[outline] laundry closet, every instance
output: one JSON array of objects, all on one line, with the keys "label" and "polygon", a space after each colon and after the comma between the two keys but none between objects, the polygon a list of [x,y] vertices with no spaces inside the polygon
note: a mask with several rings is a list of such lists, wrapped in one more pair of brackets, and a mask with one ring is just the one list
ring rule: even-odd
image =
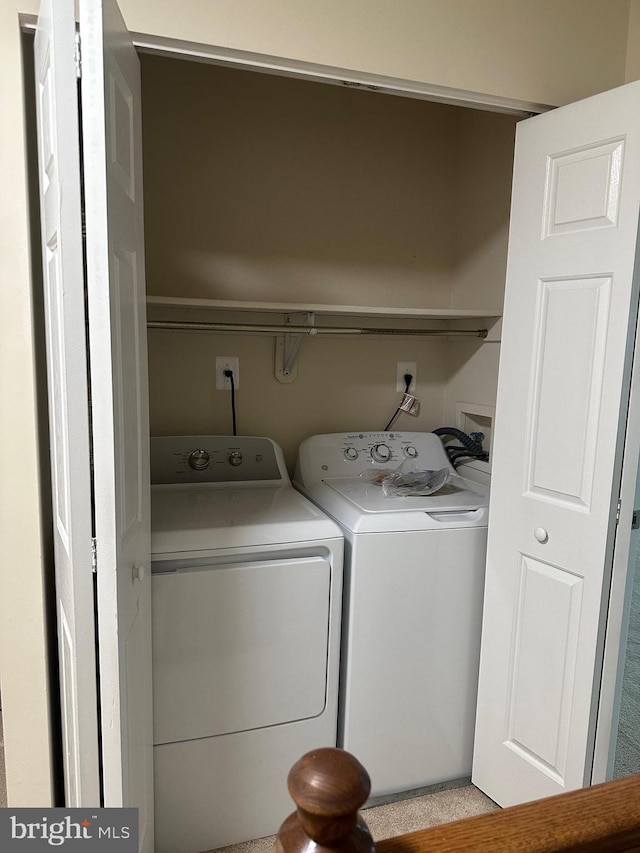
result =
[{"label": "laundry closet", "polygon": [[[236,492],[199,518],[190,492],[182,494],[191,508],[186,542],[176,543],[177,516],[166,523],[170,544],[162,547],[161,501],[167,496],[174,512],[176,495],[155,476],[154,459],[163,436],[196,436],[200,455],[217,456],[204,436],[231,435],[234,411],[239,436],[268,436],[282,447],[291,474],[301,442],[313,434],[382,431],[399,404],[398,363],[409,364],[420,412],[400,415],[393,428],[424,433],[443,425],[484,432],[489,448],[495,403],[516,118],[369,91],[142,53],[142,118],[151,437],[154,664],[154,759],[157,844],[161,850],[204,849],[273,832],[289,801],[283,789],[276,798],[259,791],[278,787],[298,754],[318,744],[335,743],[339,605],[336,591],[342,584],[342,556],[323,557],[324,570],[331,564],[332,592],[308,601],[302,671],[313,668],[314,653],[307,632],[313,616],[325,625],[331,604],[331,630],[321,653],[326,679],[323,719],[305,721],[296,709],[283,711],[272,730],[264,722],[244,724],[236,718],[267,701],[255,676],[255,696],[237,704],[228,725],[210,726],[221,696],[206,710],[204,728],[184,727],[185,710],[175,710],[176,672],[191,671],[195,660],[219,657],[227,646],[234,666],[240,666],[235,646],[251,647],[249,626],[236,642],[231,633],[208,645],[185,640],[176,624],[218,624],[181,598],[184,583],[216,581],[219,573],[163,562],[169,552],[220,548],[224,533],[213,529],[231,500],[238,511],[227,520],[236,543],[246,522]],[[469,772],[477,678],[486,528],[486,498],[474,494],[482,529],[452,533],[452,566],[441,552],[429,575],[433,589],[426,596],[460,621],[461,655],[443,663],[445,649],[434,657],[462,687],[460,696],[448,697],[438,677],[431,678],[427,695],[443,709],[430,721],[457,756],[426,775],[420,763],[438,763],[427,738],[411,774],[403,765],[398,777],[384,778],[368,753],[354,747],[375,773],[374,795],[460,778]],[[409,555],[396,546],[400,566],[392,562],[392,587],[402,596],[424,600],[404,570]],[[207,663],[197,684],[214,684],[228,702],[237,685]],[[219,389],[216,359],[238,359],[233,391]],[[428,547],[441,530],[409,546],[422,571],[430,563]],[[194,597],[209,615],[219,603],[208,587]],[[282,631],[300,602],[266,620]],[[246,777],[219,770],[230,760],[251,768]],[[336,332],[297,336],[283,330],[311,326]],[[235,623],[250,609],[250,595],[244,585]],[[455,603],[445,605],[435,572],[442,574]],[[348,628],[342,621],[340,665],[345,666]],[[488,482],[489,464],[476,462],[475,476]],[[459,713],[465,722],[450,733],[445,721]],[[382,726],[392,744],[397,715]],[[422,717],[423,704],[409,692],[415,717]],[[197,545],[194,531],[212,528],[211,536]],[[165,711],[181,731],[163,731]],[[307,536],[306,549],[316,555],[318,535]],[[281,700],[296,688],[284,679]],[[179,322],[202,324],[206,329],[176,327]],[[239,437],[234,454],[248,456]],[[251,560],[262,554],[251,538]],[[279,599],[296,598],[293,584]],[[425,605],[421,609],[427,623],[435,624]],[[275,660],[272,668],[284,678],[283,666]],[[266,504],[259,523],[268,523]],[[173,652],[186,649],[178,664]],[[249,657],[261,661],[259,647]],[[190,698],[189,687],[176,692]]]},{"label": "laundry closet", "polygon": [[[632,123],[640,94],[637,82],[528,121],[518,134],[513,216],[510,222],[516,116],[387,95],[365,85],[331,85],[219,66],[141,54],[145,180],[146,274],[149,320],[279,324],[279,333],[241,334],[151,329],[148,336],[151,435],[230,433],[230,393],[215,390],[215,357],[239,357],[238,433],[269,436],[281,445],[291,472],[300,443],[311,434],[382,431],[399,402],[398,362],[415,363],[415,392],[422,405],[417,418],[403,414],[394,429],[426,432],[445,425],[480,430],[491,447],[497,393],[499,349],[503,347],[497,451],[494,455],[473,782],[503,806],[605,779],[617,712],[614,686],[619,637],[614,623],[605,647],[603,613],[620,611],[627,572],[624,564],[626,520],[616,527],[633,492],[621,470],[629,398],[629,373],[637,313],[636,246],[640,183],[640,134]],[[282,327],[289,323],[381,328],[381,335],[303,337],[292,376],[283,377]],[[470,337],[386,335],[391,330],[469,331]],[[488,483],[491,462],[466,465]],[[627,444],[632,475],[638,459]],[[507,320],[501,341],[503,301]]]},{"label": "laundry closet", "polygon": [[[415,392],[422,404],[418,417],[402,416],[395,428],[422,432],[445,424],[490,432],[495,401],[516,117],[333,85],[141,53],[142,79],[146,270],[149,319],[308,324],[310,306],[314,323],[364,328],[488,330],[488,337],[304,336],[290,379],[279,381],[275,335],[149,330],[150,423],[152,435],[231,433],[230,393],[215,390],[215,356],[238,356],[237,420],[239,434],[271,436],[282,446],[291,471],[299,443],[312,433],[382,429],[397,406],[396,363],[416,363]],[[281,303],[278,312],[250,310],[264,303]],[[219,310],[228,302],[243,302],[243,311]]]},{"label": "laundry closet", "polygon": [[[471,332],[470,338],[389,335],[304,337],[296,362],[297,377],[284,380],[276,335],[149,330],[150,423],[152,435],[230,432],[230,394],[214,390],[215,357],[239,357],[238,432],[272,437],[282,446],[291,471],[300,442],[312,434],[382,430],[398,403],[397,362],[415,362],[419,417],[402,416],[394,428],[427,432],[443,425],[482,431],[491,445],[497,390],[516,122],[518,117],[366,91],[367,85],[330,85],[142,54],[142,75],[147,283],[149,319],[266,322]],[[629,364],[637,307],[633,270],[637,229],[640,146],[628,123],[629,103],[637,104],[637,83],[528,122],[519,136],[500,401],[500,455],[496,453],[490,519],[473,781],[503,806],[605,778],[610,721],[615,718],[612,675],[597,699],[603,651],[601,614],[608,600],[619,479]],[[613,608],[624,584],[624,566],[611,585]],[[474,474],[487,482],[491,464],[473,462]],[[599,713],[599,742],[594,744],[593,721]]]},{"label": "laundry closet", "polygon": [[[446,423],[493,425],[507,242],[515,118],[358,90],[374,86],[332,86],[143,54],[142,62],[151,435],[230,433],[230,394],[214,390],[215,357],[237,357],[238,432],[275,438],[292,466],[299,443],[312,433],[383,428],[398,401],[398,362],[411,363],[422,410],[411,426],[424,432]],[[480,682],[474,782],[503,805],[589,783],[597,699],[597,679],[602,661],[602,614],[607,601],[630,366],[637,307],[634,268],[640,195],[640,128],[634,124],[640,91],[635,83],[527,122],[519,136],[511,239],[490,528]],[[73,665],[61,675],[70,783],[101,780],[106,806],[127,803],[144,787],[141,831],[150,846],[150,651],[146,373],[138,345],[146,313],[138,302],[143,268],[137,62],[129,44],[127,64],[119,62],[90,11],[81,22],[82,162],[77,151],[77,58],[54,76],[56,31],[41,27],[36,42],[38,104],[43,143],[40,149],[45,292],[50,307],[49,386],[66,392],[50,394],[56,549],[57,601],[63,627],[61,654]],[[93,618],[94,590],[97,598],[102,770],[98,766],[93,645],[81,642],[94,627],[65,620],[66,613]],[[265,324],[255,336],[158,329],[157,322],[204,321]],[[283,329],[336,324],[335,335],[304,338],[296,360]],[[92,390],[88,432],[86,375],[66,377],[67,364],[81,372],[88,336]],[[67,523],[82,524],[83,555],[68,553]],[[79,164],[83,166],[86,242],[81,241]],[[47,179],[66,155],[73,161],[61,184]],[[73,471],[62,452],[74,427]],[[91,547],[96,578],[79,573]],[[69,801],[96,799],[77,785]],[[51,113],[53,86],[60,84],[60,109]],[[73,44],[73,16],[67,11],[65,38]],[[631,517],[619,498],[617,518]],[[79,498],[70,514],[68,495]],[[75,682],[84,688],[76,704]],[[336,327],[348,324],[354,338]]]}]

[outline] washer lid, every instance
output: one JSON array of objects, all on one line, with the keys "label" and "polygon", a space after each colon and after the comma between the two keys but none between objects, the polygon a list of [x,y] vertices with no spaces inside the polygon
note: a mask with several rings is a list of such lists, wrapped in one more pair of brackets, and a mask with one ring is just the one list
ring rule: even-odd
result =
[{"label": "washer lid", "polygon": [[268,545],[341,537],[341,529],[314,505],[290,486],[219,487],[205,484],[151,486],[151,554],[161,554]]},{"label": "washer lid", "polygon": [[445,512],[455,512],[472,511],[489,504],[489,490],[480,484],[453,475],[449,481],[437,492],[429,496],[385,496],[380,485],[365,481],[361,478],[345,478],[325,479],[325,484],[355,505],[361,512],[370,513]]}]

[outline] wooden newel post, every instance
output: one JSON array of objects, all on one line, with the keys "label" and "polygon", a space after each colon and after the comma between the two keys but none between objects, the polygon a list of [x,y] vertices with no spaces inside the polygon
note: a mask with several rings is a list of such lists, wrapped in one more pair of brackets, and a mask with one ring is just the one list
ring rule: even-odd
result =
[{"label": "wooden newel post", "polygon": [[318,846],[342,853],[374,853],[375,847],[368,827],[357,811],[367,799],[371,787],[369,775],[353,755],[343,750],[332,748],[320,748],[305,754],[292,768],[288,777],[288,790],[298,809],[283,822],[276,839],[275,853],[318,853]]}]

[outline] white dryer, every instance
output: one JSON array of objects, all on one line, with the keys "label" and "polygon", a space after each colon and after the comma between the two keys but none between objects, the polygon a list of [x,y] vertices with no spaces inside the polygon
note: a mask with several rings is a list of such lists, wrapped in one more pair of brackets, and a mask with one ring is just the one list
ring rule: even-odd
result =
[{"label": "white dryer", "polygon": [[307,750],[336,743],[343,540],[340,528],[292,487],[279,446],[267,438],[204,436],[151,438],[154,734],[156,853],[192,853],[274,833],[293,807],[285,786],[289,768]]},{"label": "white dryer", "polygon": [[[339,745],[353,753],[369,769],[373,796],[412,789],[470,776],[471,768],[480,643],[488,510],[488,488],[456,476],[439,438],[432,433],[384,432],[318,435],[305,440],[300,447],[294,484],[340,524],[345,536],[345,570],[339,726]],[[384,497],[381,487],[359,475],[372,469],[395,468],[409,458],[418,470],[450,469],[450,480],[439,492],[427,497]]]}]

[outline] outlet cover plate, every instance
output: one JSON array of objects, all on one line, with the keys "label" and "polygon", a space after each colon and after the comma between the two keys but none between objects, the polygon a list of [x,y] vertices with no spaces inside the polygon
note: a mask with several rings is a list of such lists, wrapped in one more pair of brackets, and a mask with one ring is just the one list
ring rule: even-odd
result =
[{"label": "outlet cover plate", "polygon": [[397,376],[396,391],[401,393],[405,391],[405,387],[404,374],[411,374],[413,378],[408,389],[410,393],[415,393],[417,363],[413,362],[397,362]]},{"label": "outlet cover plate", "polygon": [[225,370],[232,370],[233,374],[234,384],[236,391],[239,387],[239,357],[230,357],[218,356],[216,359],[216,390],[231,390],[231,379],[224,375]]}]

